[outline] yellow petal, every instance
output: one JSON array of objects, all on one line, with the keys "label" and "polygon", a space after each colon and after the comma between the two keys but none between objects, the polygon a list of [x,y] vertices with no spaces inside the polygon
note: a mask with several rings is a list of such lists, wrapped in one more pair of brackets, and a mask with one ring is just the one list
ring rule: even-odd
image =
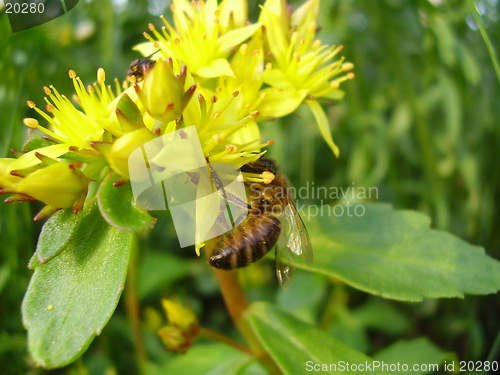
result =
[{"label": "yellow petal", "polygon": [[262,73],[261,78],[264,82],[273,87],[280,89],[292,89],[296,87],[292,84],[289,79],[290,77],[285,74],[282,70],[278,69],[267,69]]},{"label": "yellow petal", "polygon": [[248,16],[248,5],[247,0],[224,0],[219,4],[220,23],[223,29],[228,29],[230,26],[235,27],[240,27],[244,26],[247,20]]},{"label": "yellow petal", "polygon": [[10,175],[10,165],[18,159],[11,158],[0,158],[0,188],[10,190],[14,189],[18,182],[22,180],[22,178],[17,176]]},{"label": "yellow petal", "polygon": [[310,22],[315,20],[318,14],[319,10],[320,0],[309,0],[300,6],[292,15],[291,20],[293,26],[298,26],[298,32],[303,32]]},{"label": "yellow petal", "polygon": [[66,153],[67,153],[70,145],[66,144],[56,144],[54,145],[48,146],[36,149],[24,154],[12,163],[10,165],[8,169],[9,173],[14,170],[18,170],[28,168],[40,164],[42,161],[36,156],[36,152],[42,154],[51,158],[57,158]]},{"label": "yellow petal", "polygon": [[223,76],[227,76],[234,77],[234,72],[233,72],[229,63],[226,59],[219,58],[214,60],[208,65],[202,67],[198,69],[194,73],[200,76],[207,78],[214,78]]},{"label": "yellow petal", "polygon": [[65,162],[60,162],[41,169],[30,174],[19,183],[16,188],[17,192],[26,194],[51,206],[59,208],[64,208],[71,207],[86,187],[87,183],[84,181],[71,170],[69,163]]},{"label": "yellow petal", "polygon": [[302,103],[307,94],[307,90],[295,90],[293,89],[285,90],[274,88],[270,88],[262,91],[266,94],[266,97],[258,108],[262,117],[281,117],[291,113],[296,110],[298,106]]},{"label": "yellow petal", "polygon": [[132,48],[132,49],[137,51],[141,53],[144,56],[148,56],[152,54],[157,51],[158,51],[158,47],[155,46],[154,43],[147,41],[149,42],[144,42],[137,45]]},{"label": "yellow petal", "polygon": [[[258,146],[260,143],[260,131],[258,126],[256,122],[252,121],[247,124],[239,130],[233,134],[227,137],[227,142],[233,144],[239,145],[240,144],[247,144],[247,147]],[[253,151],[260,151],[258,148]]]},{"label": "yellow petal", "polygon": [[318,125],[320,131],[325,141],[331,149],[336,157],[338,157],[340,152],[338,147],[334,142],[331,133],[328,119],[321,106],[316,100],[307,100],[306,103],[310,109],[314,116]]},{"label": "yellow petal", "polygon": [[287,36],[287,32],[289,31],[289,18],[287,14],[286,4],[284,0],[267,0],[262,9],[259,20],[259,23],[266,27],[266,36],[268,41],[268,45],[275,59],[279,61],[281,65],[285,63],[285,56],[289,43]]},{"label": "yellow petal", "polygon": [[157,332],[167,349],[167,350],[176,352],[186,350],[190,345],[184,334],[180,328],[173,326],[167,326],[160,328]]},{"label": "yellow petal", "polygon": [[195,8],[190,1],[184,0],[173,0],[172,3],[173,9],[173,13],[172,11],[175,26],[179,30],[188,30],[191,24],[191,20],[195,17]]},{"label": "yellow petal", "polygon": [[191,309],[189,309],[171,300],[162,299],[162,304],[171,325],[174,325],[180,328],[185,332],[189,331],[195,326],[199,324],[198,319]]},{"label": "yellow petal", "polygon": [[116,140],[113,144],[109,153],[105,155],[109,163],[115,172],[127,178],[129,177],[129,170],[128,159],[132,151],[154,138],[150,131],[145,128],[141,128],[126,134]]},{"label": "yellow petal", "polygon": [[219,49],[223,52],[227,53],[231,49],[236,46],[237,46],[249,38],[259,29],[261,25],[259,23],[233,30],[227,33],[222,35],[219,39]]}]

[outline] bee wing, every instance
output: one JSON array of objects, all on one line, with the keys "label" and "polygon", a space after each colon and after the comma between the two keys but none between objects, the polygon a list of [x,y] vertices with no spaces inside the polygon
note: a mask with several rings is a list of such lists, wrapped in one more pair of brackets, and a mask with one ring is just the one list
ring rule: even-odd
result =
[{"label": "bee wing", "polygon": [[281,235],[277,243],[275,253],[276,273],[278,281],[281,287],[286,289],[288,286],[293,276],[295,268],[293,264],[293,253],[287,245],[287,238],[283,235]]},{"label": "bee wing", "polygon": [[279,283],[283,288],[287,287],[293,275],[295,267],[294,262],[294,257],[303,257],[308,265],[311,265],[313,259],[312,248],[309,236],[303,221],[293,203],[289,202],[285,208],[282,223],[284,226],[284,232],[279,238],[276,247],[276,254],[275,259],[277,276]]},{"label": "bee wing", "polygon": [[313,261],[313,257],[311,241],[304,223],[300,215],[295,206],[291,201],[285,208],[285,218],[288,223],[286,229],[287,247],[295,254],[304,258],[305,262],[309,265],[311,265]]}]

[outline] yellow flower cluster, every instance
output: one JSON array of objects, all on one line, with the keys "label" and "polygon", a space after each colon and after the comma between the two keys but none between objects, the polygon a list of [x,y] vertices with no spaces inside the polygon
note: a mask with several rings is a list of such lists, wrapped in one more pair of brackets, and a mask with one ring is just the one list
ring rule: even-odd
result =
[{"label": "yellow flower cluster", "polygon": [[104,69],[98,69],[97,83],[86,87],[73,70],[69,74],[76,88],[72,101],[52,87],[45,87],[46,103],[44,111],[31,101],[27,104],[48,122],[48,128],[33,118],[24,119],[25,125],[42,131],[51,144],[28,151],[14,159],[0,159],[0,192],[14,194],[9,201],[38,199],[47,205],[38,218],[62,208],[73,207],[77,212],[84,202],[90,181],[101,181],[110,170],[117,173],[125,183],[129,178],[127,160],[133,150],[150,140],[183,127],[195,124],[204,154],[214,162],[228,162],[240,166],[258,159],[270,142],[261,143],[258,123],[292,113],[304,102],[314,115],[322,135],[336,155],[339,151],[332,139],[327,118],[317,100],[321,98],[340,99],[343,93],[338,89],[342,82],[353,77],[352,64],[336,57],[342,48],[324,45],[316,37],[316,22],[320,0],[309,0],[292,13],[284,0],[266,0],[257,23],[247,22],[247,0],[202,1],[172,0],[173,25],[162,17],[163,26],[159,29],[150,24],[146,42],[135,47],[145,56],[153,55],[154,65],[145,72],[142,80],[121,85],[115,79],[114,88],[107,84]]}]

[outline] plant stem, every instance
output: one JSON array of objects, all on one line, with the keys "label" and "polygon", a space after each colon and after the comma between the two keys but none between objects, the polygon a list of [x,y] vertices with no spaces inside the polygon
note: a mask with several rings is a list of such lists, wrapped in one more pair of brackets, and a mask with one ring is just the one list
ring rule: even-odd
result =
[{"label": "plant stem", "polygon": [[221,291],[229,314],[237,326],[242,318],[244,312],[249,306],[248,302],[237,277],[237,271],[229,271],[214,269],[216,276],[221,287]]},{"label": "plant stem", "polygon": [[250,348],[247,347],[234,340],[215,331],[206,328],[200,327],[199,335],[206,338],[221,342],[230,346],[238,350],[248,354],[253,355],[253,353]]},{"label": "plant stem", "polygon": [[214,271],[218,280],[227,310],[234,323],[251,348],[253,354],[268,371],[271,375],[280,375],[281,371],[265,351],[254,334],[251,328],[244,318],[244,313],[249,305],[238,278],[237,271],[229,271],[214,269]]},{"label": "plant stem", "polygon": [[129,263],[128,273],[125,293],[125,297],[127,314],[132,325],[135,353],[137,362],[139,369],[139,373],[143,373],[147,363],[147,358],[142,334],[140,314],[139,301],[137,289],[137,245],[138,241],[137,237],[134,237]]}]

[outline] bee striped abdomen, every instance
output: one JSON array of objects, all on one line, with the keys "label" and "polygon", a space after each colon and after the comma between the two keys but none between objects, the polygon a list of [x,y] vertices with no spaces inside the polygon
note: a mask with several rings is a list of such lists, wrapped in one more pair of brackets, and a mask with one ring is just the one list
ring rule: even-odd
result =
[{"label": "bee striped abdomen", "polygon": [[[274,247],[281,233],[281,223],[276,217],[265,214],[257,216],[248,216],[242,224],[226,234],[222,235],[208,261],[211,266],[223,269],[232,269],[246,266],[260,259]],[[248,230],[249,226],[253,230]]]}]

